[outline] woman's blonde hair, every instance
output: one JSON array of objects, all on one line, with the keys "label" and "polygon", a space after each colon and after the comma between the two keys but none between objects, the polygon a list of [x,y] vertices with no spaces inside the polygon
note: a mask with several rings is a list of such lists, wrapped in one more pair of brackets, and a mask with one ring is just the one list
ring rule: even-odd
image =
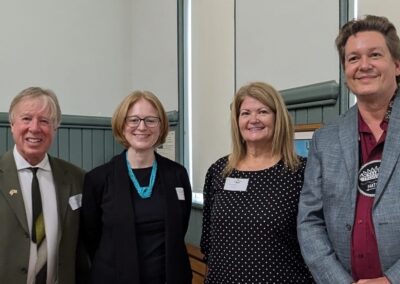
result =
[{"label": "woman's blonde hair", "polygon": [[126,139],[123,132],[124,132],[126,117],[130,108],[141,99],[145,100],[152,104],[157,111],[160,119],[160,133],[159,137],[154,146],[154,148],[164,143],[166,138],[168,134],[169,127],[168,118],[163,106],[159,100],[154,94],[149,91],[135,91],[124,98],[117,108],[114,113],[111,121],[113,134],[117,141],[126,148],[129,148],[130,144]]},{"label": "woman's blonde hair", "polygon": [[270,108],[275,114],[275,122],[274,133],[272,143],[272,154],[281,156],[284,163],[287,168],[294,170],[299,166],[299,159],[295,152],[294,145],[294,127],[290,116],[281,95],[270,85],[263,82],[253,82],[240,88],[235,95],[231,107],[231,128],[232,150],[231,154],[229,156],[228,162],[224,170],[224,175],[229,175],[238,164],[244,157],[246,153],[246,144],[240,132],[238,121],[239,119],[240,107],[246,97],[251,97],[259,101]]}]

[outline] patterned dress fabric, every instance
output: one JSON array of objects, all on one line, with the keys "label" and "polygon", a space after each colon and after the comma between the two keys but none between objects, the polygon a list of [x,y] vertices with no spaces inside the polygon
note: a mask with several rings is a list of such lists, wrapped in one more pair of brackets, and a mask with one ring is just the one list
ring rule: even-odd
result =
[{"label": "patterned dress fabric", "polygon": [[230,174],[230,178],[248,179],[247,191],[231,191],[224,189],[225,179],[222,175],[223,170],[227,162],[227,156],[220,159],[210,167],[207,173],[204,190],[203,228],[201,242],[201,248],[209,269],[205,283],[210,284],[238,283],[242,284],[271,283],[313,283],[312,277],[302,258],[297,238],[296,227],[296,221],[299,196],[302,186],[306,159],[301,158],[301,165],[297,171],[293,172],[287,169],[282,161],[267,169],[256,171],[241,171],[235,170]]}]

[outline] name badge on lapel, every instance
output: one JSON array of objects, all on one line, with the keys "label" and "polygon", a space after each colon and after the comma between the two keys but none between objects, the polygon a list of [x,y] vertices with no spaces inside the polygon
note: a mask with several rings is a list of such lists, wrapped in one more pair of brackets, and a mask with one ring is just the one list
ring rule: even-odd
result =
[{"label": "name badge on lapel", "polygon": [[178,199],[179,200],[185,200],[185,198],[184,189],[181,187],[176,187],[176,189],[175,187],[176,191]]},{"label": "name badge on lapel", "polygon": [[69,204],[72,210],[75,210],[81,207],[82,205],[82,194],[76,194],[78,195],[71,196],[69,199]]},{"label": "name badge on lapel", "polygon": [[240,192],[247,191],[247,187],[248,185],[249,179],[237,178],[232,178],[228,177],[225,182],[224,189],[224,190],[233,191],[238,191]]}]

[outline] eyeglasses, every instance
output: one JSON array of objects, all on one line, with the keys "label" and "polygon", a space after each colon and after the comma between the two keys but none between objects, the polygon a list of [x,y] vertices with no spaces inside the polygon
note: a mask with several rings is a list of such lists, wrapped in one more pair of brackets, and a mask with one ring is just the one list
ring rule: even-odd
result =
[{"label": "eyeglasses", "polygon": [[149,116],[142,118],[141,118],[137,116],[127,116],[125,120],[126,124],[130,127],[139,127],[141,121],[143,121],[146,127],[153,128],[159,125],[160,121],[160,119],[159,117]]}]

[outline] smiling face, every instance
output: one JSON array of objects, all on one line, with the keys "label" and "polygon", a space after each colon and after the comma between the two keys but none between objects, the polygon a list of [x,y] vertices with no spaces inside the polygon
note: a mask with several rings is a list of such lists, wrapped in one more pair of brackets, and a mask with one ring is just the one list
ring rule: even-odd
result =
[{"label": "smiling face", "polygon": [[349,37],[346,43],[345,48],[344,66],[347,85],[352,92],[356,95],[359,100],[364,100],[373,97],[386,99],[391,97],[394,93],[397,87],[396,76],[400,74],[400,64],[399,60],[394,60],[391,55],[386,43],[384,36],[380,33],[375,31],[364,31]]},{"label": "smiling face", "polygon": [[13,110],[13,118],[11,122],[11,130],[17,150],[25,160],[29,162],[32,165],[36,165],[44,158],[52,143],[56,130],[55,132],[56,127],[50,117],[50,110],[44,99],[39,97],[37,98],[29,98],[27,97],[16,104]]},{"label": "smiling face", "polygon": [[[126,122],[124,127],[123,134],[125,138],[128,142],[131,148],[139,152],[144,152],[149,150],[153,151],[156,143],[160,135],[160,123],[154,127],[150,127],[146,126],[144,121],[142,120],[137,127],[129,126]],[[127,117],[131,117],[135,116],[141,119],[143,119],[146,117],[160,117],[155,107],[148,101],[144,99],[140,99],[134,104],[130,108],[127,113]]]},{"label": "smiling face", "polygon": [[275,113],[267,106],[262,103],[258,100],[250,96],[246,96],[243,101],[240,107],[238,122],[239,126],[240,133],[247,146],[252,145],[261,144],[259,145],[272,144],[273,139],[275,127]]}]

